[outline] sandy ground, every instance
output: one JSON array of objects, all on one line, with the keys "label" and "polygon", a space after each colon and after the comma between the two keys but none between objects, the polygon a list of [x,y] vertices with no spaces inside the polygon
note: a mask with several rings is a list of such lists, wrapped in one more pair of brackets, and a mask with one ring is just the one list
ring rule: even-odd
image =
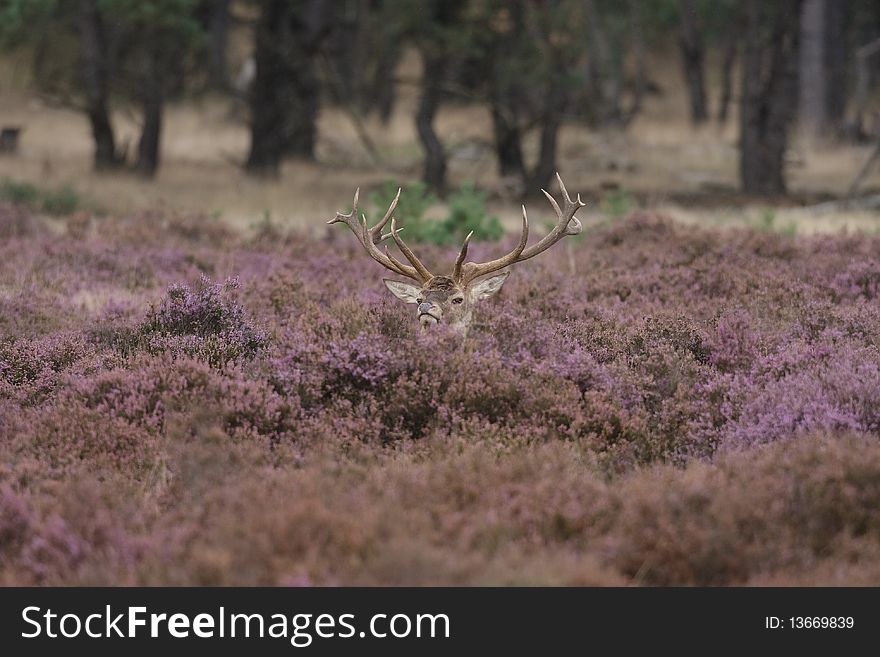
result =
[{"label": "sandy ground", "polygon": [[[388,126],[370,118],[366,124],[383,160],[378,166],[371,162],[346,112],[330,108],[320,112],[318,163],[287,162],[278,181],[253,180],[240,169],[247,154],[249,135],[242,111],[237,114],[228,98],[208,98],[173,104],[168,108],[162,143],[162,166],[156,181],[144,181],[126,173],[97,175],[91,171],[91,141],[87,123],[80,113],[47,105],[6,69],[0,69],[0,124],[24,127],[19,155],[0,157],[0,175],[49,187],[72,185],[95,210],[122,215],[146,209],[212,214],[243,229],[269,218],[280,226],[319,226],[347,203],[357,185],[367,189],[391,178],[404,184],[419,177],[421,155],[412,121],[415,90],[403,86],[397,110]],[[737,186],[736,117],[722,129],[715,125],[694,131],[686,120],[684,98],[671,93],[678,85],[666,84],[669,94],[648,97],[643,113],[628,131],[591,131],[580,125],[567,125],[560,135],[560,170],[570,190],[580,191],[593,202],[584,212],[586,220],[602,218],[603,199],[616,187],[633,194],[638,204],[694,224],[727,225],[757,222],[767,213],[766,202],[746,203],[731,193]],[[512,227],[518,223],[518,203],[501,195],[489,138],[491,127],[487,110],[476,105],[450,105],[442,110],[436,125],[450,154],[450,183],[470,181],[495,192],[490,209]],[[841,196],[870,151],[866,146],[811,144],[796,139],[790,155],[789,186],[795,196]],[[776,208],[774,227],[796,224],[799,233],[845,229],[878,230],[880,214],[873,212],[800,213]],[[138,130],[136,112],[130,111],[114,115],[120,142],[134,152]],[[879,166],[863,183],[863,189],[880,188]],[[548,208],[538,199],[530,205],[537,216]],[[534,155],[536,143],[527,143],[527,155]]]}]

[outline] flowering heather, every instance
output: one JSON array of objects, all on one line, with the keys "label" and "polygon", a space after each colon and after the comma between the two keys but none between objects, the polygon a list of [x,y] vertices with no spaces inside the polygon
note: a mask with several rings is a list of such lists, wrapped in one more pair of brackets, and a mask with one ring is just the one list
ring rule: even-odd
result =
[{"label": "flowering heather", "polygon": [[[765,584],[880,584],[880,237],[857,235],[800,238],[743,230],[717,232],[688,229],[643,212],[562,245],[572,257],[540,258],[518,265],[498,296],[479,307],[467,342],[441,328],[420,334],[410,309],[393,298],[380,283],[385,272],[337,230],[307,241],[298,235],[239,235],[208,219],[150,215],[48,226],[19,208],[0,206],[0,583],[5,584]],[[504,244],[474,244],[476,260],[503,250]],[[429,246],[427,263],[451,262],[450,251]]]},{"label": "flowering heather", "polygon": [[168,350],[194,355],[201,354],[209,363],[222,364],[233,360],[251,357],[266,344],[266,336],[255,327],[242,306],[226,297],[234,290],[239,288],[238,278],[227,279],[223,284],[214,284],[203,274],[195,291],[185,284],[172,284],[160,305],[152,310],[138,328],[147,343],[148,349],[154,351]]}]

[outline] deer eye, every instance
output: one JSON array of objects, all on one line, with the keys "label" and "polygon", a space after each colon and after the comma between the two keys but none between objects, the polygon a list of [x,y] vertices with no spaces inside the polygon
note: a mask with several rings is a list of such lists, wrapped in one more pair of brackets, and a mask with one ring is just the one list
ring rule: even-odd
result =
[{"label": "deer eye", "polygon": [[463,302],[463,298],[461,297],[455,297],[457,298],[453,298],[452,301],[455,304],[459,304]]},{"label": "deer eye", "polygon": [[422,297],[418,297],[416,301],[417,301],[418,304],[420,304],[424,302],[424,298]]}]

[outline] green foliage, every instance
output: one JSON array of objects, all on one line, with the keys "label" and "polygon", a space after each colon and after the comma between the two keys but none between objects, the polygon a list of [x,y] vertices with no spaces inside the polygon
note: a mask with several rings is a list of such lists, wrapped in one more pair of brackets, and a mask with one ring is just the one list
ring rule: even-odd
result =
[{"label": "green foliage", "polygon": [[196,14],[201,0],[98,0],[97,5],[99,10],[109,16],[125,21],[135,28],[147,30],[154,34],[160,33],[182,40],[202,41],[204,34]]},{"label": "green foliage", "polygon": [[81,200],[77,192],[69,185],[65,185],[59,189],[43,192],[41,205],[43,210],[49,214],[58,215],[67,215],[72,213],[81,207]]},{"label": "green foliage", "polygon": [[503,229],[498,218],[494,216],[488,216],[485,205],[486,193],[476,189],[472,182],[462,186],[450,196],[449,201],[450,214],[443,223],[450,242],[459,242],[472,230],[476,240],[483,240],[496,241],[502,237]]},{"label": "green foliage", "polygon": [[36,204],[39,199],[40,194],[36,187],[29,183],[21,182],[6,178],[0,179],[0,200],[14,204],[32,206]]},{"label": "green foliage", "polygon": [[632,195],[624,188],[619,188],[612,191],[604,197],[601,203],[602,212],[607,215],[612,219],[618,219],[630,213],[636,205],[636,202]]},{"label": "green foliage", "polygon": [[[142,95],[145,59],[152,59],[162,73],[162,80],[167,90],[177,90],[185,87],[179,82],[194,71],[207,50],[207,35],[200,19],[200,13],[204,8],[204,0],[95,0],[94,7],[101,21],[104,37],[104,50],[101,54],[108,81],[115,93],[128,100],[139,99]],[[11,48],[28,45],[35,47],[39,61],[34,67],[35,82],[38,87],[60,96],[75,95],[82,91],[82,76],[79,45],[83,4],[73,0],[0,0],[0,47]]]},{"label": "green foliage", "polygon": [[254,230],[259,234],[268,234],[274,232],[275,226],[272,216],[271,210],[264,208],[258,221],[252,222],[250,224],[250,228]]},{"label": "green foliage", "polygon": [[777,225],[777,216],[775,210],[771,208],[765,208],[761,213],[755,225],[755,229],[765,232],[777,232],[790,237],[796,236],[797,232],[797,223],[790,221],[782,225]]},{"label": "green foliage", "polygon": [[[668,36],[680,29],[681,15],[681,5],[679,0],[643,0],[639,4],[645,36],[651,45],[662,44],[668,40]],[[720,44],[729,33],[731,24],[736,20],[736,14],[742,10],[741,4],[735,0],[694,0],[693,6],[708,44]],[[609,0],[600,0],[600,12],[621,12],[626,7],[625,3],[613,2]]]},{"label": "green foliage", "polygon": [[55,190],[42,190],[29,183],[17,181],[3,177],[0,181],[0,201],[21,205],[40,210],[48,214],[57,215],[66,215],[74,212],[82,207],[82,200],[78,193],[71,186],[67,185]]},{"label": "green foliage", "polygon": [[[428,221],[424,216],[428,209],[438,202],[438,198],[428,190],[427,185],[421,181],[406,184],[406,190],[402,191],[396,208],[395,215],[401,222],[405,221],[408,235],[416,235],[422,225]],[[381,187],[370,194],[369,199],[376,209],[376,217],[368,217],[372,223],[384,214],[401,187],[398,183],[392,180],[386,180]]]},{"label": "green foliage", "polygon": [[[425,216],[428,210],[439,202],[422,181],[407,185],[407,190],[401,194],[395,214],[401,227],[405,225],[407,241],[444,245],[459,243],[470,231],[474,232],[473,240],[499,240],[504,232],[498,217],[488,216],[485,205],[486,195],[471,183],[463,185],[449,196],[449,213],[445,219],[431,219]],[[397,183],[390,180],[370,195],[370,201],[376,207],[375,216],[371,218],[371,224],[379,219],[393,200],[399,187]]]},{"label": "green foliage", "polygon": [[771,208],[765,208],[761,213],[756,228],[768,232],[773,231],[775,226],[776,218],[775,210]]},{"label": "green foliage", "polygon": [[33,34],[34,30],[57,14],[58,8],[58,0],[0,0],[0,46],[9,47],[14,47],[20,44]]}]

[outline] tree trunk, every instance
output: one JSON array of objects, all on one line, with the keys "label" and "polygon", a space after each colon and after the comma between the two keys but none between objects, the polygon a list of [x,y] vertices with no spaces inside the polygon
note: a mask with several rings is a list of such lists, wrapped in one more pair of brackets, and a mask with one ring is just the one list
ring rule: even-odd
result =
[{"label": "tree trunk", "polygon": [[621,119],[622,125],[627,126],[641,112],[646,85],[645,47],[640,0],[629,0],[627,4],[630,27],[634,65],[632,93],[632,100],[627,110],[622,112]]},{"label": "tree trunk", "polygon": [[846,105],[847,57],[845,20],[848,7],[846,0],[805,0],[801,21],[801,46],[800,69],[801,81],[799,109],[803,127],[808,133],[815,136],[827,133],[843,121]]},{"label": "tree trunk", "polygon": [[588,65],[587,75],[589,80],[590,93],[592,101],[592,119],[600,125],[618,123],[620,119],[621,74],[620,67],[615,64],[613,54],[606,35],[606,30],[595,0],[584,0],[583,4],[588,33],[587,43]]},{"label": "tree trunk", "polygon": [[824,26],[826,0],[804,0],[800,26],[801,32],[799,110],[801,125],[809,134],[815,136],[823,132],[827,124],[825,60],[825,49]]},{"label": "tree trunk", "polygon": [[288,89],[285,149],[286,155],[306,160],[314,160],[317,129],[320,89],[316,68],[316,61],[323,42],[331,30],[331,23],[327,18],[337,5],[321,0],[301,0],[290,3],[290,29],[286,41],[288,56],[288,74],[291,78],[285,83]]},{"label": "tree trunk", "polygon": [[212,88],[222,91],[229,90],[229,82],[226,57],[230,16],[229,12],[230,0],[214,0],[211,4],[208,22],[208,30],[210,35],[209,56],[209,83]]},{"label": "tree trunk", "polygon": [[740,123],[740,176],[743,191],[750,194],[773,195],[785,193],[784,162],[790,121],[793,117],[797,98],[800,0],[782,0],[767,4],[759,0],[747,0],[746,5],[746,17],[747,23],[743,65]]},{"label": "tree trunk", "polygon": [[739,32],[732,29],[727,33],[722,58],[720,87],[721,87],[717,117],[718,122],[722,124],[726,123],[728,116],[730,103],[732,98],[733,82],[733,74],[738,51]]},{"label": "tree trunk", "polygon": [[866,122],[870,115],[869,109],[871,78],[871,63],[880,56],[880,38],[876,38],[871,41],[857,48],[855,52],[856,68],[856,81],[854,97],[854,118],[850,130],[854,139],[862,140],[868,137]]},{"label": "tree trunk", "polygon": [[151,50],[144,55],[144,75],[142,83],[142,94],[143,124],[138,146],[138,156],[135,169],[142,176],[152,178],[158,169],[160,157],[160,147],[164,98],[162,80],[162,68],[158,60],[161,55],[153,50],[156,43],[155,39],[148,42],[147,47]]},{"label": "tree trunk", "polygon": [[563,81],[557,77],[550,82],[550,86],[545,96],[540,139],[539,157],[531,177],[530,189],[540,188],[546,190],[557,170],[557,146],[559,129],[561,125],[565,102],[565,92]]},{"label": "tree trunk", "polygon": [[397,39],[399,38],[396,34],[391,36],[384,36],[382,42],[372,86],[375,105],[383,125],[387,125],[392,115],[396,98],[396,80],[395,76],[397,65],[400,59],[401,51]]},{"label": "tree trunk", "polygon": [[512,117],[512,107],[504,107],[497,103],[492,103],[491,110],[495,147],[499,168],[499,172],[502,177],[515,177],[522,183],[525,179],[525,167],[521,144],[521,136],[515,113]]},{"label": "tree trunk", "polygon": [[690,117],[693,124],[698,125],[705,122],[708,118],[704,77],[704,64],[705,52],[699,16],[692,0],[679,0],[679,6],[681,22],[680,47],[684,74],[689,96],[690,108]]},{"label": "tree trunk", "polygon": [[434,129],[433,122],[440,104],[447,66],[454,53],[451,48],[450,33],[456,28],[456,20],[464,0],[434,0],[424,4],[425,22],[431,26],[418,40],[423,62],[423,69],[421,95],[416,115],[416,128],[425,153],[423,180],[431,188],[441,194],[445,187],[447,165],[445,151]]},{"label": "tree trunk", "polygon": [[510,71],[509,63],[521,55],[518,48],[522,33],[525,29],[525,8],[523,2],[517,1],[508,5],[510,22],[506,30],[499,30],[492,43],[490,52],[486,60],[489,65],[485,73],[489,83],[489,102],[492,121],[494,142],[500,176],[507,178],[515,178],[519,186],[526,185],[526,169],[521,144],[520,113],[519,109],[523,103],[521,81]]},{"label": "tree trunk", "polygon": [[826,116],[830,127],[839,128],[845,120],[848,84],[851,62],[847,38],[847,20],[851,13],[850,0],[826,0],[825,61],[825,69],[827,78],[826,93]]},{"label": "tree trunk", "polygon": [[428,186],[440,193],[445,188],[446,163],[446,156],[443,146],[434,130],[433,123],[440,101],[440,85],[445,66],[445,55],[429,54],[423,53],[424,66],[421,96],[416,116],[416,125],[419,137],[425,152],[425,159],[423,179]]},{"label": "tree trunk", "polygon": [[265,2],[256,29],[256,44],[255,55],[256,73],[251,93],[251,147],[245,169],[251,174],[277,176],[282,158],[287,155],[313,160],[316,135],[319,87],[315,69],[316,55],[328,27],[324,19],[325,4],[319,0],[292,2],[284,0],[270,0]]},{"label": "tree trunk", "polygon": [[119,164],[116,151],[115,138],[108,107],[108,67],[103,22],[95,0],[83,0],[80,4],[80,9],[78,17],[82,81],[87,113],[91,127],[94,143],[94,168],[99,171],[114,168]]},{"label": "tree trunk", "polygon": [[285,88],[289,80],[284,54],[286,49],[283,41],[288,31],[285,27],[286,18],[286,2],[282,0],[273,0],[264,3],[255,31],[255,60],[256,72],[251,91],[251,147],[246,166],[247,171],[253,174],[277,176],[284,149],[286,114],[286,96],[289,90]]}]

